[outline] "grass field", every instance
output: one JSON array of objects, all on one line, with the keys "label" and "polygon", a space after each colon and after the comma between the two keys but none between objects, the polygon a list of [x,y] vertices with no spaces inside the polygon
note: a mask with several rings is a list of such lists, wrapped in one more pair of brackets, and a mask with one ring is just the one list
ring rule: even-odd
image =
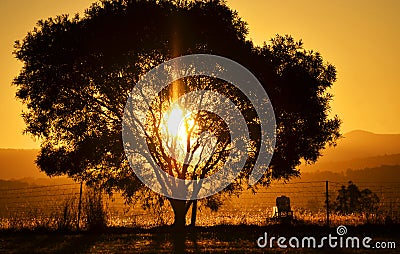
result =
[{"label": "grass field", "polygon": [[[340,215],[331,210],[330,215],[330,229],[326,225],[326,216],[324,182],[313,182],[288,184],[263,190],[254,195],[247,191],[239,197],[234,196],[227,198],[221,208],[216,213],[200,206],[197,215],[196,228],[189,228],[184,232],[174,232],[170,226],[173,221],[173,214],[168,204],[157,209],[144,210],[138,205],[126,205],[120,195],[110,197],[102,195],[101,200],[91,198],[89,190],[84,191],[82,198],[82,211],[79,231],[77,231],[77,216],[79,196],[79,185],[71,184],[3,189],[0,196],[0,253],[177,253],[224,253],[228,252],[241,253],[377,253],[400,253],[397,249],[379,249],[331,248],[327,246],[318,249],[308,248],[279,248],[275,241],[272,247],[260,248],[256,241],[266,233],[271,237],[315,237],[317,241],[327,235],[337,236],[336,227],[346,225],[348,231],[346,236],[371,237],[373,243],[378,242],[393,243],[400,247],[399,223],[399,214],[398,185],[381,188],[382,205],[375,214],[367,219],[365,214]],[[290,196],[295,219],[289,224],[282,224],[271,219],[275,198],[280,195]],[[90,230],[90,222],[97,218],[102,227]],[[341,185],[332,183],[331,197],[335,197],[335,191]],[[389,214],[393,220],[385,220]],[[189,223],[190,212],[187,217]]]},{"label": "grass field", "polygon": [[[216,212],[212,212],[207,208],[200,206],[197,215],[196,225],[200,226],[233,225],[252,225],[263,226],[268,225],[268,218],[272,217],[276,197],[282,195],[290,197],[291,205],[295,218],[308,224],[321,225],[326,224],[326,212],[325,201],[326,197],[324,180],[314,182],[302,182],[286,184],[277,184],[265,190],[260,190],[255,195],[248,191],[243,193],[238,197],[232,196],[225,199],[221,208]],[[77,219],[79,199],[79,184],[62,184],[64,185],[35,186],[20,188],[0,188],[0,229],[29,229],[42,228],[63,229],[67,228],[74,229],[77,225]],[[104,213],[107,226],[116,227],[139,227],[146,228],[169,225],[173,222],[173,214],[168,202],[160,208],[143,211],[140,204],[125,204],[125,200],[117,193],[110,197],[103,195]],[[332,209],[330,210],[331,226],[337,226],[343,224],[356,226],[367,223],[384,224],[388,217],[399,223],[400,213],[400,199],[398,195],[400,188],[400,183],[395,185],[381,186],[374,184],[381,201],[379,209],[367,218],[366,214],[359,214],[339,215]],[[84,188],[82,199],[82,214],[80,223],[83,227],[87,221],[87,209],[88,199],[87,192]],[[330,183],[329,196],[330,202],[334,202],[341,183]],[[365,187],[372,187],[370,183]]]}]

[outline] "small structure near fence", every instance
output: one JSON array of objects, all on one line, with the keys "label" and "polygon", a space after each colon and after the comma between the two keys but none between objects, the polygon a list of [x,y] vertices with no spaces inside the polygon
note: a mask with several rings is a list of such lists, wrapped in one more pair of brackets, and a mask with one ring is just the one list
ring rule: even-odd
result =
[{"label": "small structure near fence", "polygon": [[293,218],[293,212],[291,209],[290,202],[290,198],[283,195],[284,196],[277,197],[276,200],[276,207],[274,207],[273,214],[273,218],[282,222],[290,222]]}]

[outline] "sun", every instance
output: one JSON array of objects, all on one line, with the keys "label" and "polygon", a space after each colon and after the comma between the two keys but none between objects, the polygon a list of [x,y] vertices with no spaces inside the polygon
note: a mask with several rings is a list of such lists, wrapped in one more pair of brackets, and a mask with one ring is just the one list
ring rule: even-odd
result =
[{"label": "sun", "polygon": [[185,111],[182,107],[175,103],[164,113],[163,118],[161,125],[162,141],[167,150],[171,156],[179,161],[183,161],[186,155],[188,134],[189,131],[187,119],[190,115],[190,113]]},{"label": "sun", "polygon": [[175,103],[164,113],[161,125],[162,141],[163,145],[166,149],[167,153],[181,163],[188,164],[193,166],[203,162],[212,155],[217,139],[210,133],[206,130],[201,133],[196,121],[197,111],[191,111],[182,107],[177,103]]},{"label": "sun", "polygon": [[185,116],[183,111],[179,106],[175,106],[167,115],[167,119],[166,125],[169,136],[170,135],[174,137],[185,135],[187,134],[186,130],[182,126],[185,119]]},{"label": "sun", "polygon": [[194,124],[193,113],[181,107],[177,104],[173,104],[169,110],[164,114],[162,124],[162,131],[165,136],[169,139],[173,140],[174,142],[181,143],[185,144],[188,137],[190,131]]}]

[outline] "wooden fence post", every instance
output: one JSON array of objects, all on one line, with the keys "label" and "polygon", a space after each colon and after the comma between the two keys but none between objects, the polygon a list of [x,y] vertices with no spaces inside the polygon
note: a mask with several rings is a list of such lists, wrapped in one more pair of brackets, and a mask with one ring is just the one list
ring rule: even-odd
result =
[{"label": "wooden fence post", "polygon": [[326,196],[326,223],[329,228],[330,223],[329,218],[329,191],[328,193],[329,187],[328,189],[329,185],[329,181],[326,181],[326,194],[325,192]]},{"label": "wooden fence post", "polygon": [[77,231],[81,230],[80,229],[80,220],[81,214],[82,198],[82,186],[83,182],[81,180],[80,187],[79,197],[78,210],[77,226]]}]

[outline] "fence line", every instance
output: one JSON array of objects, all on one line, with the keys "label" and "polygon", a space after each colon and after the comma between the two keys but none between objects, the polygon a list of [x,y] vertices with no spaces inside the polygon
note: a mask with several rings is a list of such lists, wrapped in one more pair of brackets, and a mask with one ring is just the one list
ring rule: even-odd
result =
[{"label": "fence line", "polygon": [[[290,197],[295,217],[318,223],[325,223],[342,219],[331,206],[336,200],[338,192],[342,186],[347,186],[348,182],[334,182],[328,181],[328,188],[326,188],[326,181],[295,181],[287,183],[273,183],[269,188],[260,188],[255,195],[249,191],[245,191],[238,197],[227,197],[219,212],[214,213],[203,211],[198,213],[198,220],[200,225],[204,225],[216,223],[254,223],[262,224],[272,215],[276,197],[283,195]],[[12,219],[25,217],[29,219],[26,215],[30,214],[43,217],[56,212],[62,216],[66,206],[72,207],[76,211],[80,211],[83,198],[79,191],[80,183],[64,184],[15,188],[0,188],[0,227],[4,227],[4,221]],[[110,224],[115,225],[119,219],[122,223],[129,224],[148,225],[158,219],[170,221],[172,217],[171,209],[167,207],[151,213],[143,211],[140,207],[126,205],[122,195],[116,194],[111,197],[103,196],[110,216]],[[387,215],[396,220],[400,219],[400,182],[353,182],[361,189],[368,188],[374,192],[380,199],[378,214],[381,220]],[[351,218],[343,217],[342,221],[348,220],[357,222],[362,216],[355,216]],[[82,220],[81,216],[77,216],[77,226]],[[166,218],[157,218],[161,214]],[[234,220],[243,220],[237,222]]]}]

